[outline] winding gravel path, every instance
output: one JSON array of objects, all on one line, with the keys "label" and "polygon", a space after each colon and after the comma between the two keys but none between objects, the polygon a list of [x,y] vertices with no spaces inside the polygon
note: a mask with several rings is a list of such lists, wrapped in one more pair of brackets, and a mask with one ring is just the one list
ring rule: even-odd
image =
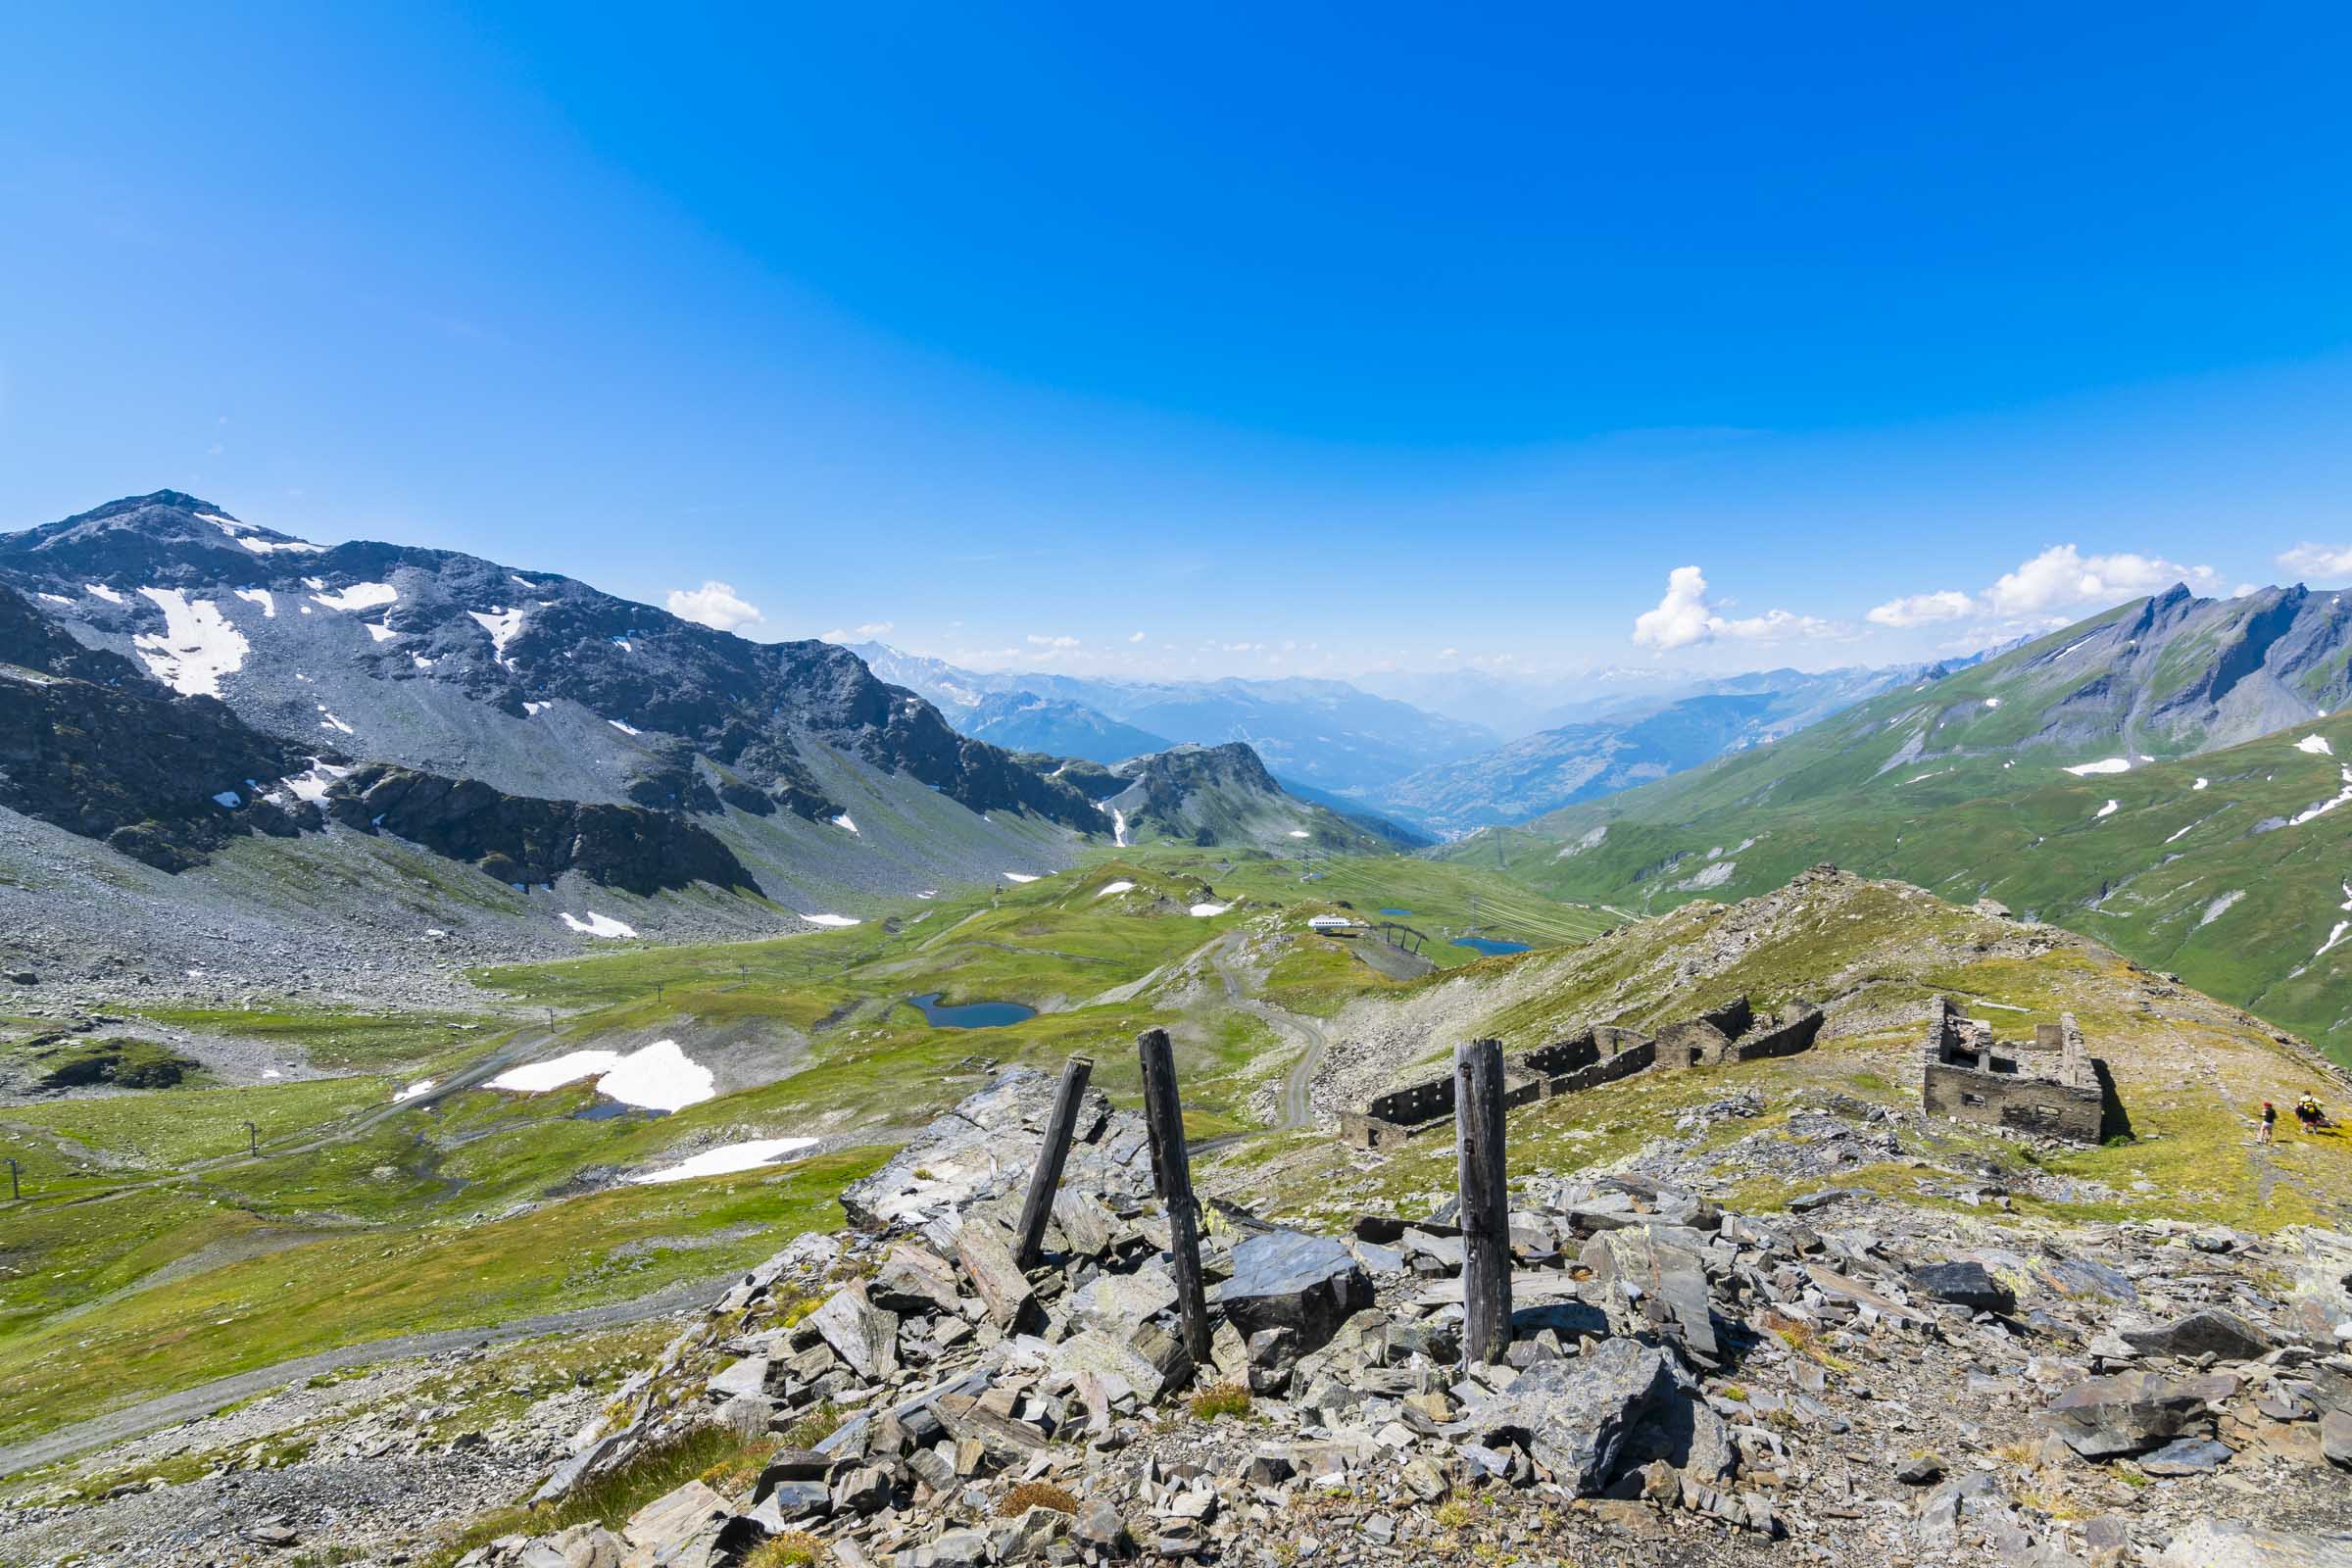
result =
[{"label": "winding gravel path", "polygon": [[1302,1043],[1301,1054],[1286,1074],[1280,1104],[1281,1119],[1266,1131],[1285,1132],[1308,1127],[1312,1117],[1310,1087],[1331,1043],[1321,1022],[1245,994],[1239,976],[1226,961],[1244,937],[1237,931],[1217,945],[1209,959],[1224,988],[1229,1004],[1256,1016]]}]

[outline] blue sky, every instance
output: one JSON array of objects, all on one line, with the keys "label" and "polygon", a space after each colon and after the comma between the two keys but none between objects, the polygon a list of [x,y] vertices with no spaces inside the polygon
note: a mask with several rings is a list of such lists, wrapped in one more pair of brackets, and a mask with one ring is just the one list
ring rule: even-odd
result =
[{"label": "blue sky", "polygon": [[1699,7],[1604,19],[1545,8],[1475,19],[1419,8],[828,7],[792,15],[674,8],[585,20],[577,9],[396,7],[43,8],[12,18],[0,74],[0,528],[31,525],[119,495],[173,485],[311,539],[373,536],[464,548],[662,603],[669,593],[760,638],[858,630],[970,662],[1185,674],[1449,666],[1555,671],[1603,662],[1716,668],[1877,662],[1960,648],[2189,575],[2200,589],[2352,574],[2352,122],[2339,81],[2352,17],[2340,7]]}]

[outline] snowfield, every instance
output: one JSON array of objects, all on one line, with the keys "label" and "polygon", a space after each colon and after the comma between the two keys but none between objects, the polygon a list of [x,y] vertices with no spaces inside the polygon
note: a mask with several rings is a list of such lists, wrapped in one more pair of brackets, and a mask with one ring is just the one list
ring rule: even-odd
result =
[{"label": "snowfield", "polygon": [[2128,758],[2118,757],[2065,767],[2064,771],[2077,776],[2085,776],[2128,772],[2132,764]]},{"label": "snowfield", "polygon": [[516,1093],[544,1093],[594,1076],[599,1094],[638,1107],[673,1111],[714,1098],[714,1078],[710,1070],[692,1061],[673,1041],[664,1039],[627,1054],[597,1049],[578,1050],[546,1061],[515,1067],[490,1080],[486,1087]]},{"label": "snowfield", "polygon": [[324,608],[341,612],[355,612],[397,603],[398,591],[388,583],[365,581],[331,593],[316,591],[312,596],[315,603]]},{"label": "snowfield", "polygon": [[833,913],[808,913],[800,917],[815,925],[838,928],[855,926],[861,923],[860,919]]},{"label": "snowfield", "polygon": [[577,933],[604,938],[624,939],[636,938],[639,934],[634,927],[612,917],[590,910],[584,921],[567,911],[560,912],[560,918],[568,928]]},{"label": "snowfield", "polygon": [[662,1184],[753,1169],[815,1145],[818,1140],[804,1136],[743,1141],[703,1152],[674,1166],[628,1177],[632,1184]]},{"label": "snowfield", "polygon": [[158,606],[166,617],[167,629],[163,635],[143,634],[133,638],[134,648],[156,677],[184,696],[220,696],[220,678],[240,669],[251,647],[246,637],[224,618],[218,605],[209,601],[190,601],[179,590],[150,587],[139,592]]}]

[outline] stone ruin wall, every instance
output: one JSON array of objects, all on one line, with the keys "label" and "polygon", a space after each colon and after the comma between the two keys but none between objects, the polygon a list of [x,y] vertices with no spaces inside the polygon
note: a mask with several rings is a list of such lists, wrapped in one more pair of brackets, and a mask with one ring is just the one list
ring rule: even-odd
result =
[{"label": "stone ruin wall", "polygon": [[1961,1016],[1953,1000],[1945,998],[1933,1004],[1923,1054],[1922,1107],[1931,1115],[2082,1143],[2098,1143],[2106,1120],[2106,1091],[2099,1067],[2072,1014],[2064,1014],[2058,1024],[2038,1024],[2033,1042],[1997,1042],[1989,1025]]},{"label": "stone ruin wall", "polygon": [[[1657,1066],[1681,1067],[1792,1054],[1810,1048],[1824,1021],[1822,1009],[1808,1003],[1793,1003],[1758,1027],[1747,997],[1741,996],[1704,1014],[1669,1027],[1654,1039],[1629,1028],[1605,1025],[1505,1059],[1505,1107],[1597,1087]],[[1362,1110],[1344,1110],[1339,1118],[1342,1141],[1359,1149],[1389,1149],[1451,1121],[1454,1113],[1454,1082],[1450,1073],[1372,1098]]]}]

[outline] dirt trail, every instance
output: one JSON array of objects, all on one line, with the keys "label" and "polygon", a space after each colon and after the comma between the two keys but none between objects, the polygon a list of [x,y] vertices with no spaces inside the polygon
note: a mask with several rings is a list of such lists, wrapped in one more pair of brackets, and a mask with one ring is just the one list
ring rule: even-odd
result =
[{"label": "dirt trail", "polygon": [[1229,960],[1244,935],[1235,931],[1214,945],[1208,958],[1223,987],[1230,1005],[1258,1017],[1301,1042],[1301,1054],[1286,1075],[1279,1103],[1280,1119],[1267,1131],[1282,1132],[1308,1127],[1313,1115],[1309,1088],[1329,1049],[1329,1034],[1321,1022],[1247,995]]}]

